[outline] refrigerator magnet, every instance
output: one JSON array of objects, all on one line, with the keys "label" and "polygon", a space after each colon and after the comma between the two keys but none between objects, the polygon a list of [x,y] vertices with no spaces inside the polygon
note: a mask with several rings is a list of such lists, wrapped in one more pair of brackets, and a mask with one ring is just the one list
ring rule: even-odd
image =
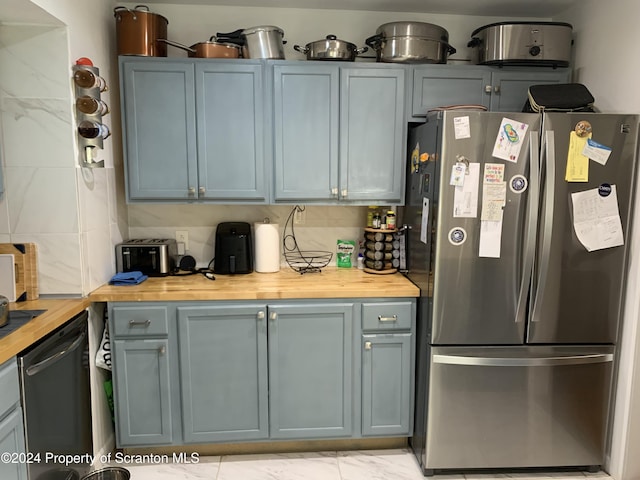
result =
[{"label": "refrigerator magnet", "polygon": [[517,174],[519,175],[514,175],[511,179],[509,183],[510,190],[514,193],[518,194],[522,193],[527,190],[528,184],[528,180],[523,175]]},{"label": "refrigerator magnet", "polygon": [[449,231],[448,238],[450,243],[455,246],[459,246],[463,244],[466,240],[467,234],[464,228],[460,227],[454,227]]}]

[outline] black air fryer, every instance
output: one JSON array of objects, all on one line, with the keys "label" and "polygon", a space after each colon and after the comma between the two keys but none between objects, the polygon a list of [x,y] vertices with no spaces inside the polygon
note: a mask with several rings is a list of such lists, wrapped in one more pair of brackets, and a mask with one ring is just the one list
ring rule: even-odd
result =
[{"label": "black air fryer", "polygon": [[250,224],[245,222],[223,222],[218,224],[216,231],[215,246],[214,273],[219,274],[244,274],[253,272],[253,256],[252,251],[253,245]]}]

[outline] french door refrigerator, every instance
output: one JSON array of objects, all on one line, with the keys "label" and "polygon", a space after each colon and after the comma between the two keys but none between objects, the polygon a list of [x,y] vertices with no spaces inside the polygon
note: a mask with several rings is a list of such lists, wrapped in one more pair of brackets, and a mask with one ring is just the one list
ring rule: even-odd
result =
[{"label": "french door refrigerator", "polygon": [[448,469],[507,469],[537,467],[573,467],[598,470],[605,460],[616,343],[620,326],[628,252],[638,130],[638,116],[583,113],[528,114],[451,110],[429,113],[426,123],[409,130],[406,202],[401,212],[406,231],[406,276],[421,289],[418,308],[415,429],[411,444],[425,475]]}]

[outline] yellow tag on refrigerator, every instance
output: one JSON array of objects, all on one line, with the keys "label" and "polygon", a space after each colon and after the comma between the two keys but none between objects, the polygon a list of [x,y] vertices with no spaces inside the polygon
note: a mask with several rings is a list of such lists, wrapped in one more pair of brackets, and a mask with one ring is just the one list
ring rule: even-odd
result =
[{"label": "yellow tag on refrigerator", "polygon": [[565,177],[565,181],[570,182],[588,182],[589,158],[582,154],[588,139],[593,135],[590,133],[582,137],[578,136],[576,132],[572,131],[570,134],[570,138]]}]

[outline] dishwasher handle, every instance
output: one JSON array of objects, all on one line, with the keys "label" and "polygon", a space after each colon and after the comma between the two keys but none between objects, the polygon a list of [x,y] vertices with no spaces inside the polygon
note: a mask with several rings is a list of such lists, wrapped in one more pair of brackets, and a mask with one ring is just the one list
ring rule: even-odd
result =
[{"label": "dishwasher handle", "polygon": [[26,375],[32,376],[38,373],[44,369],[48,366],[54,363],[63,358],[78,348],[85,338],[86,336],[86,331],[82,331],[70,345],[69,347],[59,351],[50,356],[43,360],[26,368]]}]

